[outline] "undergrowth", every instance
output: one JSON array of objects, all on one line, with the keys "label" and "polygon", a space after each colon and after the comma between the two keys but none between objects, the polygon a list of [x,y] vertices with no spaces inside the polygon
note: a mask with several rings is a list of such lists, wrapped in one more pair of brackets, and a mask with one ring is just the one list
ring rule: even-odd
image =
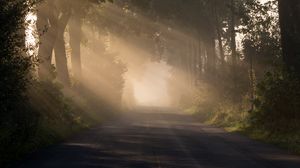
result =
[{"label": "undergrowth", "polygon": [[6,167],[17,160],[21,159],[26,155],[35,151],[43,147],[60,141],[75,133],[80,131],[102,121],[103,119],[101,114],[97,109],[97,113],[86,101],[85,98],[77,98],[76,104],[73,99],[66,96],[63,91],[63,87],[58,83],[51,81],[37,82],[37,81],[32,84],[28,90],[28,102],[24,102],[19,110],[17,117],[12,117],[12,120],[7,120],[0,126],[0,167]]},{"label": "undergrowth", "polygon": [[[296,153],[300,154],[300,138],[299,134],[300,126],[299,122],[300,120],[300,100],[300,82],[299,78],[292,72],[279,68],[272,72],[268,72],[256,87],[257,92],[255,100],[251,101],[248,95],[248,92],[240,92],[240,98],[236,102],[233,95],[223,94],[217,89],[213,89],[208,87],[204,90],[199,90],[195,97],[194,102],[189,106],[188,111],[198,117],[203,122],[213,125],[225,128],[231,132],[239,132],[253,139],[269,143]],[[251,111],[251,103],[254,103],[254,109]]]}]

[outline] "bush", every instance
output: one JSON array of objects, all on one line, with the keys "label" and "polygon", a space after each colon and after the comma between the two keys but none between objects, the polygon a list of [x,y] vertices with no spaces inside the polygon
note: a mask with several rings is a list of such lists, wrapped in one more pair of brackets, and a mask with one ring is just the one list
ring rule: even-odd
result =
[{"label": "bush", "polygon": [[258,96],[255,102],[257,110],[251,114],[251,120],[253,123],[253,125],[257,124],[262,127],[271,131],[292,131],[297,128],[299,128],[300,112],[300,81],[298,77],[294,74],[292,72],[288,72],[284,70],[278,70],[272,73],[270,72],[266,73],[264,80],[258,84],[257,91],[258,89]]},{"label": "bush", "polygon": [[[0,139],[0,165],[4,166],[11,161],[19,158],[25,154],[41,147],[58,141],[75,132],[92,124],[92,121],[87,114],[70,99],[65,97],[62,90],[63,88],[60,84],[53,81],[33,81],[27,92],[28,100],[23,102],[19,107],[20,111],[17,115],[12,117],[1,124],[0,131],[1,136]],[[13,112],[8,114],[14,114]]]}]

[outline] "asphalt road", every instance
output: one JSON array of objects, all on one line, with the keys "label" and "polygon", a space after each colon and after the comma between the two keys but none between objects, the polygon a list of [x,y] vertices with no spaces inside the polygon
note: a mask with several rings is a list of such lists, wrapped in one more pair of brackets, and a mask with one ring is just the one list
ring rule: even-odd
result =
[{"label": "asphalt road", "polygon": [[300,157],[291,155],[284,151],[277,149],[272,146],[253,141],[240,135],[227,133],[221,129],[199,123],[191,116],[178,113],[168,113],[169,110],[157,109],[144,109],[133,113],[124,115],[120,119],[109,122],[78,135],[63,143],[49,147],[36,153],[16,167],[27,168],[124,168],[210,168],[300,168]]}]

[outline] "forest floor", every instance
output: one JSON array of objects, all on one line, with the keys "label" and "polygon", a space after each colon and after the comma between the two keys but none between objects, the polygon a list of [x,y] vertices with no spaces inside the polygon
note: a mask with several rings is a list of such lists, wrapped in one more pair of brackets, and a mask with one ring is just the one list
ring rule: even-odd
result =
[{"label": "forest floor", "polygon": [[288,153],[273,146],[252,140],[236,133],[229,133],[222,129],[199,123],[194,116],[165,109],[144,108],[131,113],[127,113],[116,119],[77,135],[63,143],[48,147],[32,155],[14,167],[20,168],[24,167],[37,168],[51,168],[62,167],[67,168],[96,167],[109,168],[118,167],[139,168],[156,167],[160,168],[173,167],[227,168],[299,168],[300,162],[300,157]]}]

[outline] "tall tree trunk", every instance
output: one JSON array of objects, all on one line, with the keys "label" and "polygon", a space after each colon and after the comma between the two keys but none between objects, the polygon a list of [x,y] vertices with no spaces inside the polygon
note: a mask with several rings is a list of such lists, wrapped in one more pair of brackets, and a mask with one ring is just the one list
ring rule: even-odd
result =
[{"label": "tall tree trunk", "polygon": [[[222,29],[219,17],[220,17],[219,11],[218,11],[216,7],[214,9],[215,25],[216,32],[218,43],[219,52],[220,58],[221,67],[222,71],[224,69],[225,57],[223,45],[222,36]],[[215,5],[217,5],[216,1],[215,0]]]},{"label": "tall tree trunk", "polygon": [[230,30],[230,46],[232,54],[231,53],[232,61],[232,73],[233,77],[234,87],[236,87],[236,74],[237,62],[237,58],[236,43],[236,39],[235,22],[235,0],[231,0],[231,15],[229,28]]},{"label": "tall tree trunk", "polygon": [[57,34],[57,18],[53,1],[48,1],[44,3],[42,3],[38,6],[37,17],[37,27],[39,34],[39,40],[40,46],[39,44],[38,58],[40,62],[39,64],[38,73],[40,80],[45,80],[50,79],[55,77],[51,75],[51,67],[52,53]]},{"label": "tall tree trunk", "polygon": [[212,78],[216,77],[215,76],[216,68],[216,53],[215,46],[216,48],[215,39],[213,35],[209,35],[211,36],[207,39],[206,45],[207,57],[207,69],[208,75]]},{"label": "tall tree trunk", "polygon": [[186,43],[187,47],[187,55],[186,60],[187,66],[186,64],[187,68],[187,72],[188,82],[188,86],[191,86],[192,81],[191,74],[191,50],[190,39],[187,39],[187,45]]},{"label": "tall tree trunk", "polygon": [[203,48],[202,43],[199,37],[198,42],[198,57],[197,55],[198,59],[197,63],[198,65],[198,72],[197,77],[198,75],[198,79],[199,81],[202,75],[203,65],[203,59],[204,55],[203,50],[204,52]]},{"label": "tall tree trunk", "polygon": [[82,72],[81,57],[81,47],[80,47],[82,35],[82,21],[81,17],[77,16],[73,16],[71,20],[69,25],[70,27],[70,31],[69,29],[70,35],[70,45],[72,50],[71,54],[72,68],[74,76],[74,77],[76,80],[80,80],[82,76]]},{"label": "tall tree trunk", "polygon": [[186,54],[185,59],[186,66],[185,70],[186,74],[185,76],[187,77],[187,84],[189,87],[191,82],[190,71],[190,48],[189,39],[187,39],[186,42],[186,51],[185,56]]},{"label": "tall tree trunk", "polygon": [[253,112],[255,108],[254,99],[255,101],[256,95],[256,79],[255,68],[254,56],[256,52],[254,47],[252,47],[251,42],[247,41],[244,42],[245,51],[244,49],[245,57],[249,59],[249,85],[250,97],[251,103],[250,112]]},{"label": "tall tree trunk", "polygon": [[195,55],[195,81],[196,79],[195,84],[198,85],[198,81],[200,80],[202,65],[201,67],[201,54],[199,40],[198,39],[195,43],[196,54]]},{"label": "tall tree trunk", "polygon": [[217,24],[216,31],[217,32],[218,44],[220,57],[221,67],[222,71],[224,68],[225,60],[225,56],[224,51],[222,39],[221,29],[219,24]]},{"label": "tall tree trunk", "polygon": [[278,0],[279,10],[280,23],[281,33],[281,39],[283,56],[283,60],[289,70],[297,72],[299,77],[300,77],[300,52],[299,48],[300,44],[300,21],[299,19],[300,15],[299,11],[300,5],[300,1],[298,0]]},{"label": "tall tree trunk", "polygon": [[196,86],[196,74],[197,70],[196,69],[197,67],[196,62],[197,64],[196,60],[197,48],[196,50],[195,40],[191,39],[190,46],[191,44],[191,68],[192,82],[192,86]]},{"label": "tall tree trunk", "polygon": [[255,108],[254,104],[255,94],[255,88],[254,75],[253,60],[253,55],[251,54],[252,55],[248,55],[250,56],[249,65],[249,70],[250,86],[250,91],[251,107],[250,112],[253,112],[254,110],[254,106]]},{"label": "tall tree trunk", "polygon": [[[206,33],[204,37],[204,41],[206,50],[206,73],[207,77],[213,80],[215,79],[216,75],[216,45],[215,41],[216,37],[215,27],[215,21],[213,21],[209,22],[209,19],[206,25],[203,25]],[[210,2],[209,0],[209,11],[211,16],[213,16],[215,12],[216,4],[215,6],[215,1],[211,0]]]},{"label": "tall tree trunk", "polygon": [[67,63],[67,58],[65,44],[64,35],[65,29],[70,17],[70,13],[64,13],[60,18],[58,24],[57,38],[55,44],[54,48],[56,64],[57,72],[57,77],[60,82],[67,86],[70,86],[70,80]]},{"label": "tall tree trunk", "polygon": [[203,75],[206,75],[208,72],[208,55],[207,52],[208,54],[207,49],[207,45],[205,43],[206,43],[205,41],[202,49],[203,49]]}]

